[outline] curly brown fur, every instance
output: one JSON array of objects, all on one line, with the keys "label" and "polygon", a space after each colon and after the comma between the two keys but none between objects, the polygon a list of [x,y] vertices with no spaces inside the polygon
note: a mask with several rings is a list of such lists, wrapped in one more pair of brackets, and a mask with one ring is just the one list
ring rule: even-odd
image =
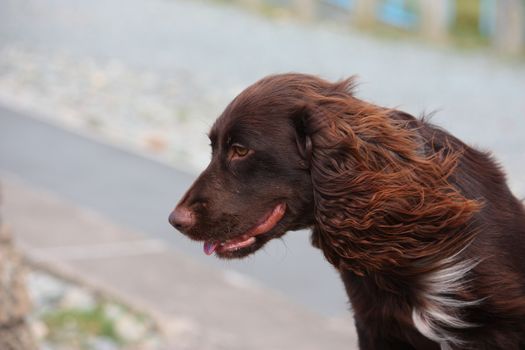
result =
[{"label": "curly brown fur", "polygon": [[216,122],[210,133],[213,151],[211,163],[193,185],[170,216],[170,222],[194,240],[205,241],[205,251],[223,258],[240,258],[255,252],[271,239],[281,236],[289,230],[309,227],[313,229],[312,242],[340,272],[354,311],[361,349],[525,349],[525,223],[524,205],[513,196],[506,184],[505,176],[488,154],[473,149],[441,129],[398,110],[383,108],[357,99],[353,93],[354,79],[331,83],[313,76],[298,74],[284,74],[265,78],[249,87],[233,100]]}]

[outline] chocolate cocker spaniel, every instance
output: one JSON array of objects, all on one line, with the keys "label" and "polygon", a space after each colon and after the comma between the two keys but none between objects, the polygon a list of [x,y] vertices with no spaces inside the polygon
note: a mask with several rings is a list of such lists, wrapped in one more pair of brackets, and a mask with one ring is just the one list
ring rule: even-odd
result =
[{"label": "chocolate cocker spaniel", "polygon": [[192,239],[203,242],[205,253],[224,258],[242,258],[260,249],[267,242],[292,230],[312,228],[311,241],[342,276],[354,312],[360,349],[491,349],[512,350],[525,349],[525,212],[523,204],[509,190],[503,172],[488,154],[472,148],[438,127],[398,110],[383,108],[357,99],[353,93],[354,79],[332,83],[310,75],[284,74],[266,77],[246,89],[230,103],[211,129],[212,158],[209,165],[190,188],[170,215],[170,223]]}]

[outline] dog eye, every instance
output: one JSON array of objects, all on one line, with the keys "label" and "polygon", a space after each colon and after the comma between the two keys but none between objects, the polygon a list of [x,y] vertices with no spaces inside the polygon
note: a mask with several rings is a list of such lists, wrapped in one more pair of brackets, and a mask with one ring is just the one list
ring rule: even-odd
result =
[{"label": "dog eye", "polygon": [[233,144],[230,149],[232,153],[232,158],[240,158],[244,157],[249,154],[249,149],[243,146],[238,144]]}]

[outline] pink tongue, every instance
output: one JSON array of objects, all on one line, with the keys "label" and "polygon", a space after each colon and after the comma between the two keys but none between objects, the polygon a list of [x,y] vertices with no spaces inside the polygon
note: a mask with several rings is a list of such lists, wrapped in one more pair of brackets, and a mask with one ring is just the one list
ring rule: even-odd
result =
[{"label": "pink tongue", "polygon": [[213,243],[205,242],[204,245],[204,253],[207,255],[211,255],[216,249],[218,245],[218,243]]}]

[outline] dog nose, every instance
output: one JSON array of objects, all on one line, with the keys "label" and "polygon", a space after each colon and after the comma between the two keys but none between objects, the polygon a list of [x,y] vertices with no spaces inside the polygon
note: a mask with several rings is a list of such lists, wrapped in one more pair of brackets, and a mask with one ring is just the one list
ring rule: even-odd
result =
[{"label": "dog nose", "polygon": [[184,232],[188,230],[195,224],[195,220],[193,212],[189,209],[183,206],[177,206],[172,212],[169,217],[170,224],[180,231]]}]

